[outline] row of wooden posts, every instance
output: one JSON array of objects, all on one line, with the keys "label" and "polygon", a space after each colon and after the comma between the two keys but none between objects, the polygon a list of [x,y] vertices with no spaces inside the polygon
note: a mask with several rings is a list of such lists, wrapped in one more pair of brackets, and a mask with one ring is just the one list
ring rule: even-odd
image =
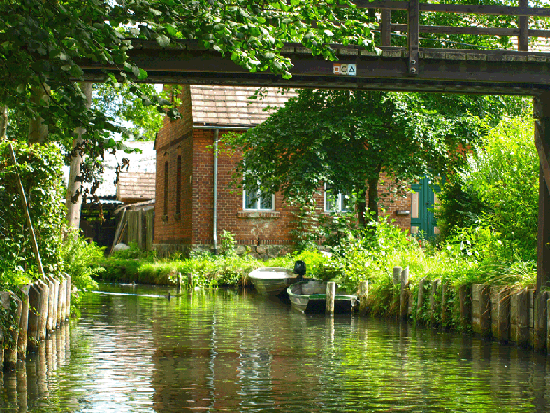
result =
[{"label": "row of wooden posts", "polygon": [[[45,276],[39,280],[22,288],[22,299],[12,292],[8,291],[0,291],[0,304],[11,314],[15,315],[13,328],[8,331],[9,337],[4,337],[0,328],[0,368],[9,369],[14,369],[18,359],[22,360],[26,359],[27,351],[35,351],[40,341],[50,335],[70,317],[72,282],[70,275],[65,275],[58,278]],[[5,343],[9,343],[5,351]]]},{"label": "row of wooden posts", "polygon": [[[550,301],[548,292],[538,292],[534,289],[524,288],[511,288],[510,286],[478,284],[460,286],[456,288],[448,283],[443,283],[439,280],[421,279],[414,288],[409,282],[409,268],[393,267],[393,284],[399,286],[398,308],[398,318],[404,321],[413,320],[417,323],[424,323],[430,326],[449,326],[451,318],[458,321],[457,326],[464,331],[471,331],[478,336],[506,343],[510,342],[522,347],[531,347],[538,351],[547,351],[550,355]],[[359,289],[367,294],[360,295],[361,306],[368,306],[368,282],[366,286]],[[450,302],[450,297],[454,297],[453,303]],[[427,314],[421,315],[427,308]],[[412,293],[417,288],[416,294]]]}]

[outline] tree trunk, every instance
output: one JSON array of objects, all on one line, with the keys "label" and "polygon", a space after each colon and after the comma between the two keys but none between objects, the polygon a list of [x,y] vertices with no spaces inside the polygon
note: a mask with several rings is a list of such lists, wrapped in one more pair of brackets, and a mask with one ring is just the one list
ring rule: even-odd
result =
[{"label": "tree trunk", "polygon": [[7,107],[5,106],[1,106],[0,104],[0,140],[6,140],[7,138],[6,133],[7,135],[8,118]]},{"label": "tree trunk", "polygon": [[[40,117],[36,117],[38,118],[31,119],[29,123],[29,143],[34,144],[40,144],[45,142],[48,135],[48,126],[44,124],[44,120]],[[32,99],[33,103],[38,104],[42,100],[48,102],[49,98],[47,94],[44,86],[37,87],[32,87]]]},{"label": "tree trunk", "polygon": [[358,223],[361,228],[365,228],[367,221],[365,216],[366,212],[366,198],[365,200],[366,193],[365,191],[361,191],[358,195],[357,205]]},{"label": "tree trunk", "polygon": [[368,187],[368,211],[373,221],[378,221],[378,189],[379,175],[375,178],[369,179],[367,183]]},{"label": "tree trunk", "polygon": [[[78,230],[80,226],[80,214],[82,201],[81,192],[81,181],[76,179],[80,174],[80,168],[82,161],[82,157],[79,151],[74,151],[71,156],[69,177],[66,198],[67,220],[69,229],[72,228]],[[92,83],[86,82],[81,84],[81,89],[87,99],[87,107],[90,108],[92,101]],[[82,137],[85,132],[85,128],[79,127],[76,131],[77,137],[73,142],[73,149],[82,142]]]}]

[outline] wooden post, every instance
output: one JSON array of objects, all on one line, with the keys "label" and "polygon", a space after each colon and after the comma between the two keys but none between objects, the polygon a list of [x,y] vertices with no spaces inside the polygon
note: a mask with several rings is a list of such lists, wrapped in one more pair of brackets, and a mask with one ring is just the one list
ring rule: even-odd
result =
[{"label": "wooden post", "polygon": [[21,315],[19,321],[19,331],[17,343],[18,358],[21,360],[25,360],[26,358],[28,335],[29,307],[29,294],[31,285],[29,284],[21,287],[22,297],[22,308]]},{"label": "wooden post", "polygon": [[188,284],[189,288],[192,288],[193,286],[193,275],[192,273],[188,273],[187,276],[188,280]]},{"label": "wooden post", "polygon": [[449,292],[450,286],[448,282],[444,282],[441,286],[441,325],[444,329],[449,327],[449,315],[448,302]]},{"label": "wooden post", "polygon": [[487,338],[491,336],[491,321],[490,290],[487,285],[475,284],[472,287],[472,330],[482,337]]},{"label": "wooden post", "polygon": [[28,349],[32,351],[36,350],[39,339],[39,328],[41,297],[41,288],[40,283],[36,282],[30,286],[29,293],[29,315],[27,333],[27,343]]},{"label": "wooden post", "polygon": [[367,312],[368,297],[369,291],[369,285],[368,280],[366,281],[361,281],[359,285],[359,314],[364,316]]},{"label": "wooden post", "polygon": [[547,332],[546,330],[547,326],[546,311],[547,306],[546,302],[548,294],[544,291],[539,293],[538,289],[535,296],[534,305],[534,329],[533,346],[536,351],[541,351],[546,349],[546,336]]},{"label": "wooden post", "polygon": [[53,304],[52,302],[53,310],[51,320],[51,331],[55,330],[58,326],[57,322],[58,306],[60,281],[54,278],[53,281],[54,285]]},{"label": "wooden post", "polygon": [[472,309],[471,292],[471,286],[461,285],[458,290],[460,307],[460,322],[462,330],[464,331],[468,330],[471,326]]},{"label": "wooden post", "polygon": [[529,343],[530,311],[530,300],[529,293],[528,289],[523,289],[515,294],[516,300],[516,333],[515,340],[517,345],[521,347],[528,347]]},{"label": "wooden post", "polygon": [[492,286],[490,290],[492,314],[491,312],[492,326],[492,333],[495,338],[502,343],[507,343],[510,338],[510,291],[509,287],[496,286]]},{"label": "wooden post", "polygon": [[386,9],[382,9],[381,13],[380,30],[381,42],[381,46],[387,46],[387,47],[391,46],[391,10]]},{"label": "wooden post", "polygon": [[417,302],[416,315],[416,324],[419,324],[419,321],[422,315],[422,311],[424,302],[424,286],[426,282],[426,277],[424,277],[419,281],[418,288]]},{"label": "wooden post", "polygon": [[66,293],[65,289],[66,287],[65,278],[66,277],[62,276],[59,280],[59,289],[57,305],[57,315],[56,320],[57,327],[60,327],[62,323],[64,320],[64,302],[66,297]]},{"label": "wooden post", "polygon": [[72,285],[72,277],[69,275],[67,275],[66,300],[66,318],[70,320],[71,314],[71,305]]},{"label": "wooden post", "polygon": [[[519,16],[519,20],[518,25],[519,29],[518,46],[518,51],[529,51],[529,46],[528,42],[529,38],[528,31],[528,22],[529,16]],[[528,0],[519,0],[519,7],[529,7]]]},{"label": "wooden post", "polygon": [[550,306],[550,299],[547,299],[546,304],[546,312],[547,318],[546,322],[547,326],[546,348],[547,354],[550,354]]},{"label": "wooden post", "polygon": [[437,319],[436,315],[437,313],[436,309],[437,305],[437,301],[436,296],[440,281],[441,280],[437,279],[432,282],[432,285],[430,295],[430,322],[432,326],[436,326],[437,324]]},{"label": "wooden post", "polygon": [[[18,350],[17,345],[18,341],[19,329],[18,328],[14,328],[10,333],[13,345],[5,350],[4,357],[4,369],[14,370],[16,366],[18,355]],[[15,321],[17,323],[17,327],[19,326],[19,321],[21,317],[22,309],[22,302],[16,295],[11,292],[0,292],[0,303],[6,310],[11,311],[11,303],[14,302],[16,303],[16,311],[14,315]]]},{"label": "wooden post", "polygon": [[182,282],[182,276],[181,272],[178,272],[177,275],[177,290],[179,294],[181,292]]},{"label": "wooden post", "polygon": [[38,335],[39,341],[46,339],[47,326],[49,307],[50,289],[50,285],[47,279],[43,280],[39,280],[41,288],[41,295],[39,315],[39,326],[38,330],[39,336]]},{"label": "wooden post", "polygon": [[549,92],[533,97],[533,113],[535,120],[535,142],[539,156],[540,163],[539,186],[538,234],[537,237],[537,293],[550,286],[550,250],[549,246],[550,238],[550,194],[549,190],[550,180],[550,165],[549,161],[550,151],[550,94]]},{"label": "wooden post", "polygon": [[54,304],[55,298],[55,283],[53,279],[48,277],[49,296],[48,297],[47,327],[46,328],[48,333],[51,333],[53,330]]},{"label": "wooden post", "polygon": [[409,0],[408,21],[408,33],[409,67],[409,73],[412,75],[417,75],[419,71],[419,48],[420,26],[420,19],[419,0]]},{"label": "wooden post", "polygon": [[398,285],[400,283],[402,268],[400,267],[393,267],[393,283],[394,285]]},{"label": "wooden post", "polygon": [[331,281],[329,281],[328,283],[327,281],[326,294],[326,314],[329,315],[333,315],[334,313],[334,305],[336,290],[336,286],[335,282]]},{"label": "wooden post", "polygon": [[409,267],[407,266],[402,270],[400,280],[401,284],[400,303],[400,313],[399,318],[402,320],[407,320],[409,303]]}]

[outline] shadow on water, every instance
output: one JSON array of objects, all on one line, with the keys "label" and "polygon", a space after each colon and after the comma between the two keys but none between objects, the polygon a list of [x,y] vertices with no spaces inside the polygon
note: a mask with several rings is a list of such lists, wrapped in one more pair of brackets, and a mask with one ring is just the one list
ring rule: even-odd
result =
[{"label": "shadow on water", "polygon": [[270,412],[281,411],[306,412],[545,412],[550,410],[549,364],[547,356],[511,346],[504,346],[470,336],[414,327],[389,320],[377,320],[350,315],[307,315],[291,310],[287,297],[261,297],[253,291],[213,290],[183,291],[179,296],[174,289],[129,285],[103,285],[99,293],[85,295],[80,320],[63,326],[40,345],[37,352],[29,355],[27,361],[18,363],[16,371],[0,374],[0,412],[196,412]]}]

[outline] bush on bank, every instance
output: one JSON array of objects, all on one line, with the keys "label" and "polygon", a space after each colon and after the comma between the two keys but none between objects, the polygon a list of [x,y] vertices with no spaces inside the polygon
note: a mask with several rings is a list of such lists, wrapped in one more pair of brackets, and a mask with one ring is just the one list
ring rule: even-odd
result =
[{"label": "bush on bank", "polygon": [[85,289],[95,284],[91,276],[100,269],[91,265],[103,256],[103,250],[92,243],[88,243],[78,236],[67,234],[65,222],[65,190],[62,171],[63,159],[59,147],[52,144],[32,145],[22,142],[11,142],[18,162],[15,166],[9,154],[8,142],[0,142],[0,220],[0,285],[2,289],[17,292],[19,285],[29,284],[40,277],[18,188],[18,182],[20,178],[25,192],[44,271],[48,275],[57,277],[61,274],[71,275],[73,285],[79,290]]}]

